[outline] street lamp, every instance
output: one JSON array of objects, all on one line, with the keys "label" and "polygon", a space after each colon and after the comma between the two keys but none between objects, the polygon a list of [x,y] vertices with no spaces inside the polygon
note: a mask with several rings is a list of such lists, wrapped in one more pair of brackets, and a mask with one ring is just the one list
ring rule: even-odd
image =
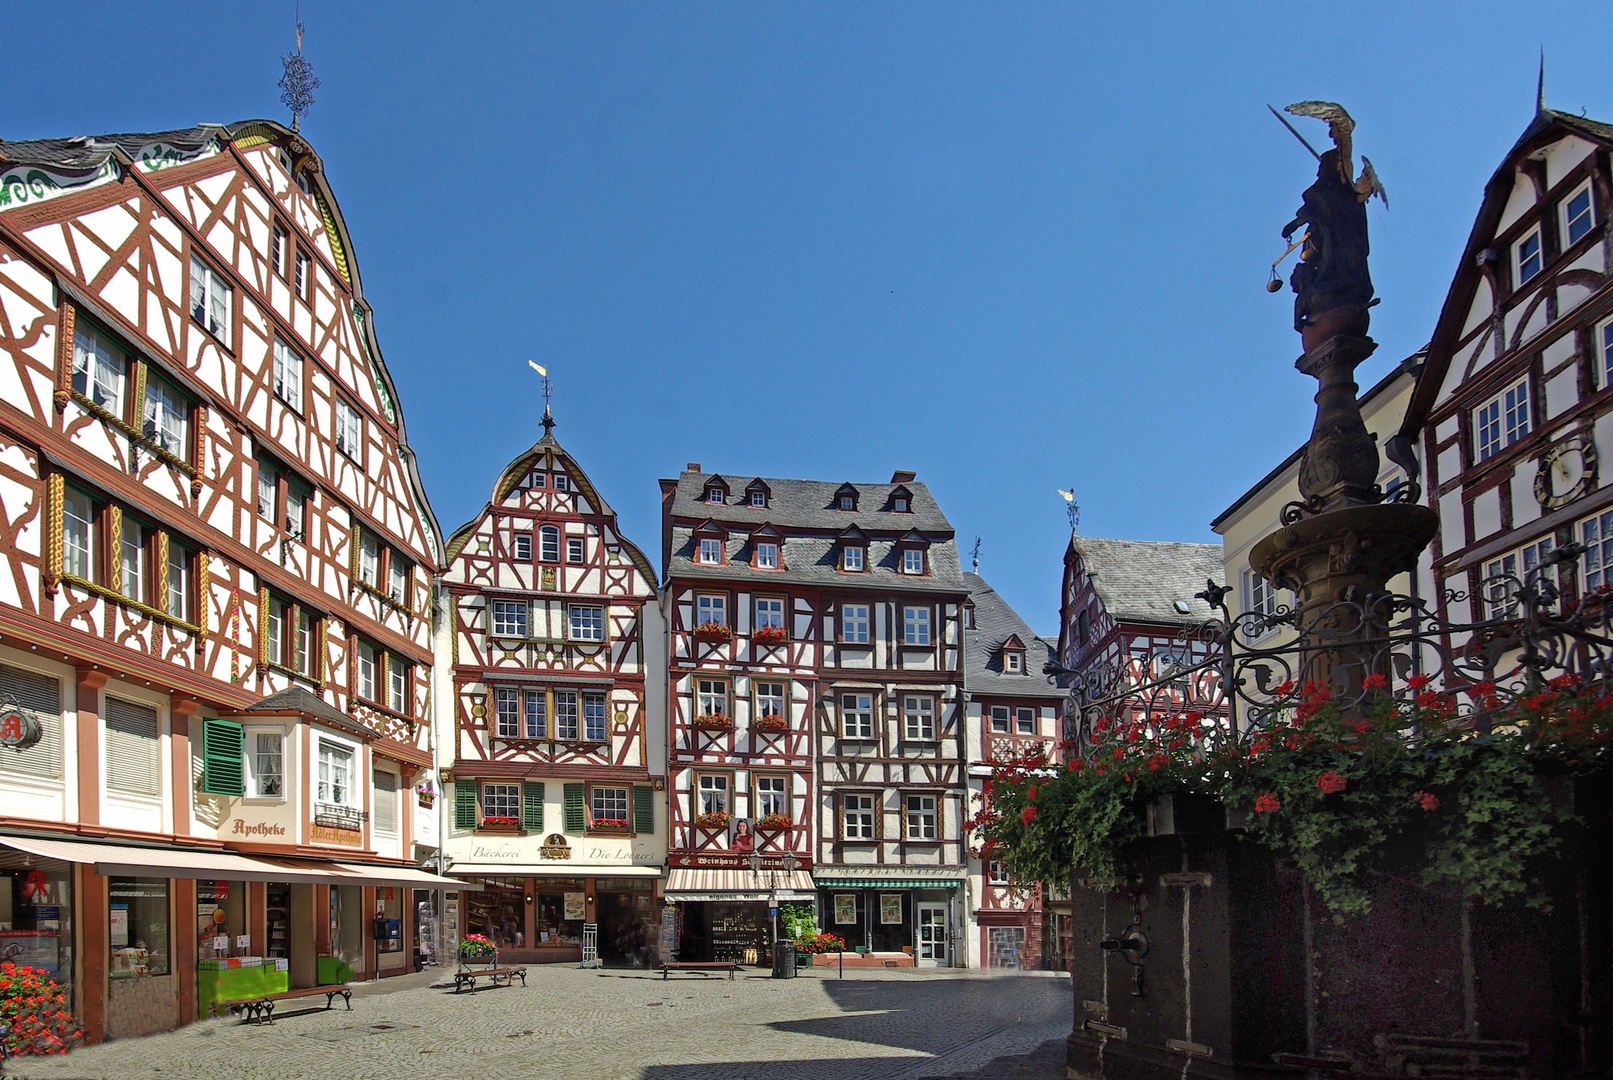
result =
[{"label": "street lamp", "polygon": [[[777,963],[776,951],[778,938],[777,929],[777,884],[774,866],[768,866],[769,903],[771,922],[771,934],[770,955],[774,956],[775,972]],[[747,863],[752,873],[759,876],[766,861],[761,853],[752,851],[747,857]],[[792,873],[799,865],[799,858],[792,852],[786,852],[783,856],[781,862],[786,873]]]}]

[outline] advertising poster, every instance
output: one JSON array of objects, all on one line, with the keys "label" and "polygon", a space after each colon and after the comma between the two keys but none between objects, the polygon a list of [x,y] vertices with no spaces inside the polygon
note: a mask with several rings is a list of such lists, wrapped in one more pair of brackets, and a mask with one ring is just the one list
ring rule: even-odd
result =
[{"label": "advertising poster", "polygon": [[585,902],[585,894],[581,892],[565,892],[564,897],[564,919],[569,920],[581,920],[585,918],[586,909]]},{"label": "advertising poster", "polygon": [[735,817],[731,820],[729,849],[741,853],[748,853],[753,851],[755,846],[755,837],[752,823],[749,818]]},{"label": "advertising poster", "polygon": [[898,925],[903,922],[902,905],[902,898],[900,894],[880,894],[880,920],[882,925]]},{"label": "advertising poster", "polygon": [[836,925],[853,925],[857,923],[855,894],[834,894],[834,916]]},{"label": "advertising poster", "polygon": [[109,921],[110,945],[113,948],[129,947],[129,908],[127,904],[110,904]]},{"label": "advertising poster", "polygon": [[60,960],[58,949],[59,935],[57,930],[15,930],[0,932],[0,956],[7,962],[19,965],[28,965],[54,975],[58,974]]}]

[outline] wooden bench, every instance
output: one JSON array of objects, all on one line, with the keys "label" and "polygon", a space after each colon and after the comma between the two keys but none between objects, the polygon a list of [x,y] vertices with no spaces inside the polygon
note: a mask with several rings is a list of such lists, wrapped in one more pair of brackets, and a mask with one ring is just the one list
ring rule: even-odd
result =
[{"label": "wooden bench", "polygon": [[684,962],[670,961],[662,964],[663,982],[667,979],[672,970],[701,972],[728,970],[729,978],[732,981],[739,966],[738,962],[728,961],[696,962]]},{"label": "wooden bench", "polygon": [[276,1002],[316,996],[322,994],[327,997],[326,1010],[332,1009],[335,996],[342,996],[347,1009],[351,1010],[351,991],[346,985],[327,985],[292,990],[273,994],[221,1002],[214,1006],[215,1016],[220,1006],[235,1014],[244,1013],[243,1022],[272,1022]]},{"label": "wooden bench", "polygon": [[463,969],[456,971],[454,978],[455,986],[453,992],[457,994],[468,987],[471,992],[475,992],[477,988],[476,984],[478,980],[485,977],[490,979],[493,987],[513,985],[514,978],[519,977],[524,988],[526,971],[520,967],[494,967],[478,969]]}]

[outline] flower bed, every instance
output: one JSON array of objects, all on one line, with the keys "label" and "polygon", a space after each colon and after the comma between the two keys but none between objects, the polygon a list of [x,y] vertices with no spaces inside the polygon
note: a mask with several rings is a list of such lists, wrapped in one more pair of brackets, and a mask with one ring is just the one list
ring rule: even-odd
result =
[{"label": "flower bed", "polygon": [[463,959],[488,959],[496,957],[497,949],[495,943],[485,936],[480,934],[473,933],[465,936],[461,941],[459,947],[459,956]]},{"label": "flower bed", "polygon": [[1482,904],[1547,905],[1542,863],[1563,848],[1568,812],[1549,791],[1550,777],[1604,775],[1613,761],[1613,693],[1566,674],[1510,705],[1500,706],[1494,684],[1481,682],[1462,690],[1489,718],[1488,732],[1458,722],[1455,696],[1434,691],[1424,674],[1407,679],[1404,701],[1390,695],[1387,677],[1376,673],[1363,681],[1371,697],[1362,714],[1346,714],[1323,684],[1281,685],[1282,713],[1253,733],[1234,741],[1216,719],[1192,711],[1143,723],[1127,718],[1099,719],[1086,752],[1061,764],[1041,749],[998,765],[983,788],[984,807],[967,825],[981,837],[981,857],[1002,860],[1018,880],[1066,880],[1074,866],[1092,881],[1112,880],[1124,872],[1128,855],[1146,834],[1144,808],[1164,798],[1212,800],[1252,813],[1248,835],[1295,862],[1332,912],[1348,915],[1369,909],[1372,883],[1384,874],[1407,876]]},{"label": "flower bed", "polygon": [[768,733],[784,733],[789,731],[790,725],[786,717],[774,713],[752,719],[750,726],[753,731]]},{"label": "flower bed", "polygon": [[62,1053],[82,1042],[82,1032],[74,1026],[72,1013],[66,1008],[66,990],[41,969],[5,963],[0,965],[0,1023],[5,1029],[3,1040],[5,1056]]},{"label": "flower bed", "polygon": [[697,828],[708,831],[717,831],[727,829],[731,820],[731,814],[724,812],[710,812],[698,816],[695,821]]},{"label": "flower bed", "polygon": [[733,635],[731,628],[724,624],[712,623],[700,623],[693,631],[694,635],[697,640],[709,642],[726,642],[731,640]]},{"label": "flower bed", "polygon": [[788,640],[787,631],[782,627],[768,627],[757,627],[752,634],[752,640],[754,644],[762,646],[769,646],[781,644]]},{"label": "flower bed", "polygon": [[708,730],[731,730],[734,726],[733,718],[723,714],[708,714],[696,718],[694,722],[695,727]]},{"label": "flower bed", "polygon": [[779,813],[766,815],[758,819],[755,824],[757,829],[763,831],[781,831],[790,827],[791,823],[790,816]]},{"label": "flower bed", "polygon": [[797,941],[796,948],[799,953],[816,954],[845,951],[845,940],[830,933],[820,933],[811,938]]}]

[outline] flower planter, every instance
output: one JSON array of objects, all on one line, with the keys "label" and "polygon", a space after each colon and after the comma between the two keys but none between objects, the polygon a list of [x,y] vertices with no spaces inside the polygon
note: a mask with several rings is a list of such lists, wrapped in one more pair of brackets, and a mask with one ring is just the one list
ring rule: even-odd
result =
[{"label": "flower planter", "polygon": [[786,814],[771,814],[759,818],[755,824],[756,829],[760,831],[776,832],[790,828],[791,820]]},{"label": "flower planter", "polygon": [[785,643],[788,639],[787,631],[780,627],[762,627],[756,629],[752,635],[752,643],[758,646],[772,646]]},{"label": "flower planter", "polygon": [[624,820],[606,819],[596,819],[590,823],[590,832],[599,834],[626,835],[630,832],[630,823]]},{"label": "flower planter", "polygon": [[703,730],[724,731],[733,729],[734,723],[731,717],[719,714],[696,717],[693,723],[695,727]]},{"label": "flower planter", "polygon": [[522,830],[518,819],[508,818],[483,818],[478,831],[494,833],[516,833]]},{"label": "flower planter", "polygon": [[753,720],[750,725],[752,731],[764,734],[778,734],[787,733],[790,728],[789,722],[785,717],[776,715],[766,715]]},{"label": "flower planter", "polygon": [[696,627],[693,632],[694,636],[697,641],[712,643],[727,642],[731,640],[733,636],[732,629],[726,625],[711,623],[704,623]]},{"label": "flower planter", "polygon": [[731,819],[731,815],[724,812],[715,812],[700,815],[695,819],[695,824],[698,829],[710,832],[714,832],[728,829]]}]

